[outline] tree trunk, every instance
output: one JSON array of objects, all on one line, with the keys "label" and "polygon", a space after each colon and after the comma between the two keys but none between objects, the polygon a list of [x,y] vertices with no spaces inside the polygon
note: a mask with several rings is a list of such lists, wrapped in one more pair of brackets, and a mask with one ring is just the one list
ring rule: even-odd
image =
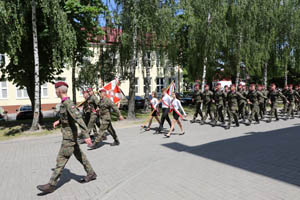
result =
[{"label": "tree trunk", "polygon": [[180,71],[180,66],[178,66],[178,73],[177,71],[178,75],[177,87],[177,91],[179,94],[181,90],[180,86],[182,85],[180,85],[181,81],[180,83],[181,79],[180,81],[181,76]]},{"label": "tree trunk", "polygon": [[39,64],[38,45],[37,33],[36,16],[36,4],[35,0],[32,0],[32,24],[33,40],[34,60],[34,74],[35,80],[34,103],[34,113],[33,118],[32,125],[30,130],[32,131],[39,130],[40,128],[39,122],[40,110],[40,89],[39,70]]},{"label": "tree trunk", "polygon": [[268,64],[266,61],[264,64],[264,85],[266,89],[267,87],[267,83],[268,69]]},{"label": "tree trunk", "polygon": [[72,89],[73,101],[75,105],[77,103],[76,96],[76,76],[75,78],[76,72],[76,62],[75,58],[73,58],[72,63]]},{"label": "tree trunk", "polygon": [[204,88],[206,81],[206,69],[207,65],[206,67],[207,63],[207,56],[204,61],[203,71],[202,80],[201,91],[204,92]]},{"label": "tree trunk", "polygon": [[[133,53],[130,65],[130,77],[131,77],[129,81],[129,93],[128,112],[128,119],[134,119],[136,118],[135,113],[135,73],[137,62],[137,53],[138,55],[137,48],[137,41],[136,43],[137,37],[137,19],[136,14],[134,14],[133,23],[133,39],[132,37],[133,43]],[[136,10],[136,0],[134,2],[134,13]]]},{"label": "tree trunk", "polygon": [[288,83],[288,75],[287,64],[285,64],[284,75],[284,84],[287,85]]},{"label": "tree trunk", "polygon": [[241,61],[240,56],[241,58],[240,54],[242,39],[242,35],[240,35],[240,38],[238,42],[237,56],[236,71],[236,79],[235,83],[236,87],[237,88],[240,81],[240,68],[241,64],[240,63]]},{"label": "tree trunk", "polygon": [[150,98],[149,93],[151,92],[150,89],[150,72],[151,58],[151,54],[149,59],[147,56],[148,55],[144,55],[143,63],[145,68],[146,68],[146,78],[144,79],[145,83],[144,82],[145,88],[145,100],[144,111],[147,112],[149,111]]}]

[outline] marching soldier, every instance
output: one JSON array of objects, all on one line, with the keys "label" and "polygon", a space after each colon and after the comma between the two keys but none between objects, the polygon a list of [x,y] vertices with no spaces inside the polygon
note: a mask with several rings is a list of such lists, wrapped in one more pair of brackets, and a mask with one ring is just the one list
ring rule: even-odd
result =
[{"label": "marching soldier", "polygon": [[253,84],[250,85],[248,96],[247,94],[248,103],[250,106],[251,113],[248,120],[249,120],[249,124],[246,125],[250,125],[252,123],[253,119],[254,117],[258,125],[260,122],[258,117],[259,115],[259,98],[268,98],[264,96],[263,95],[261,92],[257,92],[255,89],[255,85]]},{"label": "marching soldier", "polygon": [[238,87],[238,93],[242,95],[243,96],[239,96],[238,94],[238,108],[239,118],[240,116],[243,120],[243,123],[245,123],[246,117],[247,102],[245,97],[246,95],[246,91],[244,91],[243,86],[240,84]]},{"label": "marching soldier", "polygon": [[[89,134],[91,134],[91,131],[94,130],[94,131],[96,130],[95,126],[97,121],[98,116],[97,115],[97,109],[99,102],[99,100],[94,93],[92,88],[89,88],[88,90],[89,96],[86,102],[87,106],[90,110],[90,119],[87,126],[89,130]],[[95,135],[95,132],[94,133]]]},{"label": "marching soldier", "polygon": [[217,123],[218,118],[221,121],[222,125],[225,125],[224,112],[224,102],[226,97],[224,92],[221,89],[221,85],[219,82],[216,86],[215,91],[213,98],[213,100],[216,106],[216,110],[215,123]]},{"label": "marching soldier", "polygon": [[263,91],[263,87],[262,85],[258,85],[258,89],[257,93],[259,93],[258,98],[259,110],[259,114],[261,118],[262,121],[264,118],[264,105],[265,101],[267,98],[267,96],[265,96]]},{"label": "marching soldier", "polygon": [[100,124],[99,133],[96,134],[95,140],[91,147],[89,148],[94,149],[96,149],[98,145],[102,140],[106,130],[111,134],[115,142],[111,144],[111,146],[115,146],[120,144],[120,142],[114,129],[112,126],[111,119],[111,109],[112,109],[116,112],[119,117],[120,121],[124,119],[120,111],[114,102],[106,96],[106,92],[108,92],[103,88],[98,92],[100,92],[100,96],[101,98],[98,105],[99,106]]},{"label": "marching soldier", "polygon": [[75,124],[76,122],[82,130],[81,133],[83,136],[86,143],[90,146],[92,143],[90,138],[88,134],[88,129],[85,124],[79,112],[73,103],[67,95],[68,85],[64,82],[58,82],[55,84],[56,92],[57,96],[61,99],[60,116],[59,120],[53,123],[54,128],[60,124],[63,138],[59,153],[58,154],[56,167],[51,176],[49,183],[44,185],[38,185],[37,188],[45,193],[50,193],[54,191],[57,184],[59,178],[64,168],[70,157],[74,154],[77,160],[83,165],[85,170],[88,174],[80,182],[88,182],[96,179],[97,176],[87,158],[85,154],[81,151],[78,143],[77,142],[77,128]]},{"label": "marching soldier", "polygon": [[243,95],[238,92],[236,92],[235,85],[231,85],[231,89],[227,96],[228,108],[228,115],[229,119],[227,127],[224,129],[230,129],[232,121],[232,117],[233,118],[237,127],[239,127],[238,114],[238,99],[241,99],[246,100],[246,99]]},{"label": "marching soldier", "polygon": [[271,122],[273,117],[274,117],[275,114],[275,117],[276,121],[279,121],[277,109],[277,102],[279,97],[281,97],[281,98],[286,100],[286,98],[281,92],[276,89],[276,85],[274,84],[275,83],[271,84],[271,89],[269,93],[268,94],[269,103],[271,106],[270,117],[268,121],[266,122],[270,123]]},{"label": "marching soldier", "polygon": [[198,114],[203,118],[202,110],[201,109],[201,105],[202,101],[201,96],[202,95],[200,90],[199,87],[200,87],[198,83],[196,84],[195,85],[194,92],[192,100],[195,104],[195,111],[194,116],[192,121],[191,119],[191,123],[194,123],[195,122],[198,115]]},{"label": "marching soldier", "polygon": [[203,106],[203,117],[201,123],[201,125],[204,125],[208,115],[208,113],[211,117],[211,121],[214,123],[215,118],[214,117],[213,107],[212,103],[213,97],[213,92],[209,90],[209,85],[205,85],[205,89],[203,93],[202,92]]},{"label": "marching soldier", "polygon": [[[268,95],[269,91],[267,89],[265,85],[263,85],[262,88],[262,94],[267,97],[268,97]],[[263,110],[263,114],[266,115],[268,99],[265,99],[264,102]]]},{"label": "marching soldier", "polygon": [[[295,104],[295,108],[297,115],[299,115],[300,118],[299,112],[300,110],[300,97],[298,97],[299,98],[296,98]],[[297,95],[298,96],[300,96],[300,86],[298,85],[295,86],[295,91]]]},{"label": "marching soldier", "polygon": [[290,83],[288,92],[286,92],[286,96],[288,104],[287,109],[287,119],[291,117],[291,115],[293,120],[294,118],[294,112],[295,100],[299,98],[300,98],[299,94],[293,90],[293,85],[291,84]]},{"label": "marching soldier", "polygon": [[[284,104],[283,110],[280,111],[285,114],[286,114],[288,109],[288,104],[286,99],[283,99],[283,106]],[[283,91],[282,89],[282,93],[287,99],[287,96],[289,92],[289,86],[287,85],[285,85]]]},{"label": "marching soldier", "polygon": [[225,85],[224,90],[224,97],[225,95],[224,102],[224,109],[223,113],[224,119],[227,114],[228,112],[228,107],[227,96],[229,92],[229,88],[228,85]]}]

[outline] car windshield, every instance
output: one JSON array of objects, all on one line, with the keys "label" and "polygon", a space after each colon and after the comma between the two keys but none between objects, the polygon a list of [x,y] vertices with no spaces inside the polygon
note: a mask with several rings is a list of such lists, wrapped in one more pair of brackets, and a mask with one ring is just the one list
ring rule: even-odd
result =
[{"label": "car windshield", "polygon": [[32,110],[31,106],[22,106],[20,109],[20,111],[31,111]]}]

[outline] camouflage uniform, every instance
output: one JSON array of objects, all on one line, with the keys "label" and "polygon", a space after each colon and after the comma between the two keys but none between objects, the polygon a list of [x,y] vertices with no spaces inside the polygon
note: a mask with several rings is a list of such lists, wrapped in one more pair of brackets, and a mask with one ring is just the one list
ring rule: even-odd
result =
[{"label": "camouflage uniform", "polygon": [[259,114],[262,120],[263,118],[264,120],[265,109],[265,105],[264,107],[265,103],[266,99],[267,101],[267,97],[268,96],[264,95],[263,91],[257,91],[258,95],[259,93],[258,98],[259,110]]},{"label": "camouflage uniform", "polygon": [[268,94],[268,98],[269,98],[271,102],[271,106],[270,117],[268,121],[268,122],[272,122],[271,121],[274,116],[272,115],[276,114],[275,115],[276,120],[279,120],[278,116],[277,107],[277,101],[280,96],[283,100],[286,100],[286,97],[279,91],[275,89],[276,90],[270,90]]},{"label": "camouflage uniform", "polygon": [[223,124],[225,123],[224,114],[224,103],[226,96],[224,92],[220,90],[216,91],[215,92],[213,98],[215,102],[216,108],[216,114],[215,118],[216,120],[220,120],[222,123]]},{"label": "camouflage uniform", "polygon": [[238,99],[241,99],[246,100],[246,99],[243,95],[238,92],[235,91],[235,92],[230,91],[227,96],[228,108],[228,115],[229,119],[228,124],[226,128],[229,129],[231,125],[232,121],[232,118],[234,118],[237,127],[238,125],[239,127],[238,114]]},{"label": "camouflage uniform", "polygon": [[295,110],[298,115],[299,115],[300,107],[300,89],[296,90],[295,89],[295,93],[298,95],[296,95],[295,104]]},{"label": "camouflage uniform", "polygon": [[198,114],[202,117],[200,118],[203,118],[203,116],[201,108],[202,99],[201,98],[201,92],[199,89],[198,91],[194,91],[193,97],[195,104],[195,111],[194,116],[192,122],[195,122],[196,118],[197,118]]},{"label": "camouflage uniform", "polygon": [[55,187],[64,168],[70,157],[74,154],[76,158],[83,166],[88,175],[94,174],[95,173],[85,154],[81,151],[79,146],[77,142],[77,135],[78,137],[76,122],[80,127],[83,138],[89,138],[88,130],[79,112],[73,103],[70,99],[65,99],[67,100],[62,101],[60,109],[60,118],[61,130],[63,137],[62,143],[57,157],[57,162],[56,167],[50,179],[49,184]]},{"label": "camouflage uniform", "polygon": [[243,122],[245,122],[247,111],[247,102],[245,97],[247,96],[247,91],[241,90],[237,92],[239,93],[243,96],[238,96],[238,111],[239,115],[243,120]]},{"label": "camouflage uniform", "polygon": [[213,92],[209,90],[208,91],[204,91],[202,94],[203,104],[203,116],[201,124],[202,123],[203,125],[206,120],[209,113],[210,116],[212,121],[214,121],[215,117],[214,119],[213,104],[212,106]]},{"label": "camouflage uniform", "polygon": [[102,141],[102,138],[105,133],[106,129],[110,133],[115,141],[115,142],[119,143],[119,141],[115,131],[113,127],[112,128],[111,117],[111,109],[112,109],[119,115],[117,116],[121,116],[120,110],[118,108],[109,98],[105,97],[104,98],[100,100],[98,106],[99,106],[100,124],[99,135],[98,133],[96,134],[95,143],[96,144]]},{"label": "camouflage uniform", "polygon": [[286,95],[287,101],[289,101],[287,108],[287,117],[288,119],[291,115],[293,119],[294,117],[294,112],[295,100],[300,97],[298,93],[293,90],[292,91],[290,90],[289,89],[287,93],[286,91]]},{"label": "camouflage uniform", "polygon": [[[289,104],[288,103],[286,99],[283,99],[283,104],[284,106],[282,111],[283,113],[287,113]],[[283,88],[282,93],[286,98],[289,92],[289,89],[284,89]]]},{"label": "camouflage uniform", "polygon": [[248,120],[249,120],[250,124],[253,120],[255,116],[255,118],[256,122],[259,123],[259,117],[258,119],[259,113],[259,98],[265,98],[261,92],[257,91],[253,90],[255,91],[249,91],[248,96],[247,94],[247,98],[250,102],[251,103],[250,106],[251,113]]},{"label": "camouflage uniform", "polygon": [[[267,104],[268,98],[266,98],[265,100],[264,98],[263,111],[263,115],[266,115],[267,107],[268,102]],[[268,92],[269,94],[268,90],[264,89],[263,88],[262,93],[265,97],[268,97]]]},{"label": "camouflage uniform", "polygon": [[99,101],[97,97],[93,94],[88,98],[84,104],[84,108],[83,109],[86,114],[87,112],[86,121],[85,119],[88,128],[89,130],[89,134],[91,134],[91,131],[94,130],[94,135],[97,132],[96,125],[97,120],[98,116],[96,110],[99,103]]}]

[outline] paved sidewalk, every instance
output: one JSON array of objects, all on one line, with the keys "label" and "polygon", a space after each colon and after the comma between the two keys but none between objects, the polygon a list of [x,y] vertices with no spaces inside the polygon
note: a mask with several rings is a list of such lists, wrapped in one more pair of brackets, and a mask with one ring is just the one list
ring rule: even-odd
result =
[{"label": "paved sidewalk", "polygon": [[[166,140],[162,135],[152,135],[154,131],[142,132],[138,126],[127,128],[116,128],[122,144],[117,147],[111,147],[107,144],[96,150],[88,151],[85,145],[80,146],[86,153],[98,176],[97,180],[84,185],[77,182],[85,173],[81,165],[72,157],[66,166],[57,189],[54,193],[44,196],[38,196],[39,192],[35,185],[47,183],[50,177],[61,142],[61,135],[52,135],[21,140],[0,142],[0,200],[23,199],[73,199],[142,200],[196,200],[200,199],[209,200],[283,200],[300,200],[300,119],[286,121],[274,122],[269,124],[265,123],[248,127],[242,125],[238,128],[233,128],[227,131],[219,127],[212,128],[208,125],[191,124],[187,122],[183,122],[187,134],[183,136],[175,135]],[[107,142],[112,142],[111,136]],[[180,129],[176,127],[176,133]]]}]

